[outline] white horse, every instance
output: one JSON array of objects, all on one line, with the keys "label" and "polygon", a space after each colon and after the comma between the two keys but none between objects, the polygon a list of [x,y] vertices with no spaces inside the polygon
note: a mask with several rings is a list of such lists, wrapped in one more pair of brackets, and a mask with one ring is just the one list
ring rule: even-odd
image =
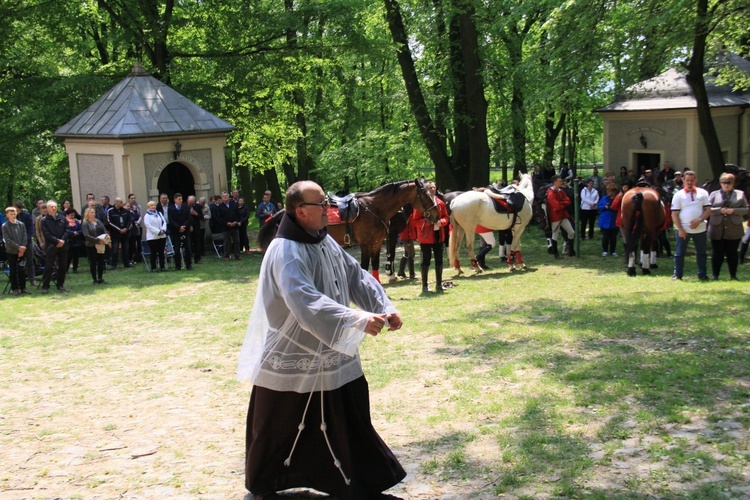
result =
[{"label": "white horse", "polygon": [[473,248],[476,226],[480,225],[492,230],[512,230],[513,237],[510,255],[507,256],[510,270],[525,268],[521,253],[520,237],[533,216],[532,205],[534,193],[531,177],[527,174],[522,174],[516,190],[523,194],[525,199],[522,209],[516,213],[499,213],[495,210],[492,198],[502,198],[502,195],[498,195],[489,191],[468,191],[456,197],[450,204],[452,229],[450,237],[450,261],[460,274],[462,273],[458,256],[462,239],[466,235],[466,247],[473,266],[479,274],[483,270],[478,266]]}]

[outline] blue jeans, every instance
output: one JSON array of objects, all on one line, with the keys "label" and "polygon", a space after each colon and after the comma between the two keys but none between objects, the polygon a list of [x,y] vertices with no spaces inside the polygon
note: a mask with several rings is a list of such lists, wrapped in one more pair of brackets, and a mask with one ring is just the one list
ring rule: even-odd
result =
[{"label": "blue jeans", "polygon": [[684,257],[689,240],[692,239],[694,243],[696,252],[696,258],[698,269],[698,277],[707,276],[707,234],[705,231],[700,233],[687,233],[684,239],[680,237],[676,230],[676,249],[674,255],[674,276],[683,277],[684,261]]}]

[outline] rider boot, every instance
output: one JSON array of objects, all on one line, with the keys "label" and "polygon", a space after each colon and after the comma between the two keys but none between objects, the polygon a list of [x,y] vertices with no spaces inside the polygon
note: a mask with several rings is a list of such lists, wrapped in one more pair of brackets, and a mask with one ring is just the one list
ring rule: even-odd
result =
[{"label": "rider boot", "polygon": [[430,290],[428,284],[428,272],[429,268],[426,264],[422,264],[421,267],[422,290],[422,292],[430,292]]},{"label": "rider boot", "polygon": [[414,259],[413,257],[408,259],[409,279],[413,280],[416,278],[415,273]]},{"label": "rider boot", "polygon": [[748,248],[749,243],[742,242],[739,249],[739,263],[743,265],[745,258]]},{"label": "rider boot", "polygon": [[405,271],[408,260],[408,258],[404,256],[403,255],[400,261],[399,268],[397,275],[397,276],[402,278],[406,278]]},{"label": "rider boot", "polygon": [[554,255],[555,259],[560,259],[561,257],[558,250],[558,244],[557,240],[551,239],[550,240],[550,245],[549,250],[552,250],[548,253]]},{"label": "rider boot", "polygon": [[444,291],[442,278],[443,266],[441,265],[436,264],[435,268],[436,278],[436,291],[438,292],[442,292]]},{"label": "rider boot", "polygon": [[564,237],[565,239],[565,243],[568,249],[568,256],[571,257],[575,257],[576,255],[574,247],[574,240],[565,235]]},{"label": "rider boot", "polygon": [[492,248],[492,246],[483,241],[481,246],[476,256],[476,259],[480,267],[484,270],[490,269],[485,265],[485,257],[489,252]]}]

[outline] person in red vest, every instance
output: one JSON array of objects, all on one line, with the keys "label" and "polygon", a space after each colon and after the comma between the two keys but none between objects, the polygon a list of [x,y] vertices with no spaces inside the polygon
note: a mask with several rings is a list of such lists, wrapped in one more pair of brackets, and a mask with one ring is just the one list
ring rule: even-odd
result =
[{"label": "person in red vest", "polygon": [[[557,241],[561,229],[566,233],[562,236],[567,240],[573,240],[574,236],[574,229],[569,219],[568,208],[571,204],[571,200],[562,188],[563,181],[560,176],[556,175],[552,178],[553,185],[547,191],[547,198],[548,216],[552,231],[550,252],[556,259],[560,258]],[[569,245],[569,254],[572,258],[575,254],[571,245]]]},{"label": "person in red vest", "polygon": [[402,242],[404,246],[404,254],[401,258],[397,277],[406,278],[405,272],[408,264],[409,275],[409,279],[415,279],[415,270],[414,265],[415,251],[414,242],[417,238],[417,229],[414,218],[414,214],[418,212],[414,209],[409,216],[404,230],[399,234],[399,238]]},{"label": "person in red vest", "polygon": [[440,217],[436,223],[429,222],[422,214],[415,211],[414,219],[417,230],[417,238],[419,242],[422,255],[421,271],[422,285],[422,293],[430,292],[427,278],[433,252],[435,256],[436,291],[440,293],[444,290],[442,286],[443,256],[445,245],[449,229],[449,218],[445,203],[435,196],[436,189],[434,183],[428,181],[425,185],[439,212]]}]

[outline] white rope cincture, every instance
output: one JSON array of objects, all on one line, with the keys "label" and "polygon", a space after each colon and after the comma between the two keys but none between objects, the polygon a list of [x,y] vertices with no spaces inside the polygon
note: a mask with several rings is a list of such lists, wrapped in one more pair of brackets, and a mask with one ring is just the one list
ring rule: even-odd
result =
[{"label": "white rope cincture", "polygon": [[298,431],[296,436],[291,450],[289,456],[285,459],[284,464],[287,467],[291,465],[291,459],[294,451],[298,442],[300,436],[305,427],[305,423],[304,423],[306,415],[312,396],[313,392],[311,392],[309,396],[300,422],[298,425]]},{"label": "white rope cincture", "polygon": [[327,432],[327,425],[325,421],[323,402],[323,391],[320,391],[321,399],[321,424],[320,428],[323,433],[325,439],[331,455],[334,460],[334,464],[336,468],[338,468],[346,484],[350,486],[351,481],[346,475],[342,468],[341,463],[336,456],[333,450],[328,437]]},{"label": "white rope cincture", "polygon": [[[323,364],[321,357],[322,341],[318,349],[319,367],[315,382],[309,396],[300,422],[298,425],[298,431],[289,456],[285,459],[284,464],[287,467],[291,465],[291,459],[301,434],[305,427],[304,423],[311,399],[321,375]],[[336,456],[333,450],[327,435],[327,425],[325,421],[324,410],[324,391],[320,390],[321,421],[320,429],[323,433],[329,451],[334,461],[334,465],[340,472],[346,484],[350,485],[351,481],[346,475],[342,468],[341,463]]]}]

